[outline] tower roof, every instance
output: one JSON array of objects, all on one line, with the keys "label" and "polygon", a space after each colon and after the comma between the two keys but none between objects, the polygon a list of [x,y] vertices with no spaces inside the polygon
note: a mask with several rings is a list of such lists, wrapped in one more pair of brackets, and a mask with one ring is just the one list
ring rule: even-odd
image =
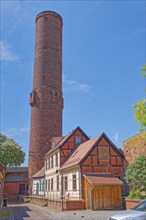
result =
[{"label": "tower roof", "polygon": [[63,24],[63,21],[61,16],[56,12],[49,10],[45,11],[43,11],[39,13],[36,17],[35,23],[36,21],[37,23],[38,18],[41,18],[39,17],[50,15],[55,16],[59,18],[62,24]]}]

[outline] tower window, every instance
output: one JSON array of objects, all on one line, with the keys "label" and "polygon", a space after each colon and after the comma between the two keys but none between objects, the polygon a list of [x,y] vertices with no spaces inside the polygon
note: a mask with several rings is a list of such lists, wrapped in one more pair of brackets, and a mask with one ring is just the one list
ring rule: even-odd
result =
[{"label": "tower window", "polygon": [[48,21],[48,17],[44,17],[44,22],[47,23]]},{"label": "tower window", "polygon": [[45,75],[44,74],[42,78],[44,82],[45,79]]}]

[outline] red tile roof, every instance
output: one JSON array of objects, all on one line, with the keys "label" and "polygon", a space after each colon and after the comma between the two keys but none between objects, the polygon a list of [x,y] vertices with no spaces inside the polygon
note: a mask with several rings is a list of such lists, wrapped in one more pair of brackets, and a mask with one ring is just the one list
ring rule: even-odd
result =
[{"label": "red tile roof", "polygon": [[44,177],[45,173],[45,168],[43,166],[37,173],[32,176],[32,178],[39,178]]},{"label": "red tile roof", "polygon": [[6,168],[8,173],[14,172],[18,172],[16,173],[20,172],[20,173],[24,172],[28,172],[28,167],[8,167]]},{"label": "red tile roof", "polygon": [[55,147],[65,138],[62,136],[58,137],[53,137],[51,141],[51,147],[50,151],[52,151],[57,148]]},{"label": "red tile roof", "polygon": [[95,143],[101,136],[101,134],[97,136],[79,145],[75,151],[65,164],[61,167],[64,168],[65,168],[78,164],[89,151]]},{"label": "red tile roof", "polygon": [[117,178],[113,177],[104,177],[96,176],[86,175],[82,175],[93,185],[123,185],[123,182]]},{"label": "red tile roof", "polygon": [[[45,156],[49,154],[63,145],[71,136],[72,135],[73,135],[76,130],[79,129],[85,134],[83,135],[86,135],[88,139],[90,138],[82,131],[82,130],[79,126],[73,130],[63,137],[62,136],[62,140],[61,138],[60,141],[55,147],[51,148]],[[55,137],[52,139],[53,140]]]}]

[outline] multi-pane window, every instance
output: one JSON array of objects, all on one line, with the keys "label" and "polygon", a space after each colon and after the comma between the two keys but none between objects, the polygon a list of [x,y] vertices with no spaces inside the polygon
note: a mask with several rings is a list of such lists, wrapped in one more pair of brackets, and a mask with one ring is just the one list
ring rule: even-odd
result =
[{"label": "multi-pane window", "polygon": [[59,191],[59,175],[57,175],[57,191]]},{"label": "multi-pane window", "polygon": [[51,191],[53,191],[53,178],[51,178]]},{"label": "multi-pane window", "polygon": [[64,188],[66,192],[68,189],[68,179],[66,175],[64,178]]},{"label": "multi-pane window", "polygon": [[51,156],[51,168],[53,168],[53,156]]},{"label": "multi-pane window", "polygon": [[48,169],[50,169],[50,156],[48,159]]},{"label": "multi-pane window", "polygon": [[50,191],[50,178],[48,181],[48,191]]},{"label": "multi-pane window", "polygon": [[46,179],[45,184],[45,189],[47,192],[48,188],[48,181]]},{"label": "multi-pane window", "polygon": [[40,181],[40,191],[44,191],[44,180],[42,178]]},{"label": "multi-pane window", "polygon": [[51,170],[51,156],[49,159],[49,167]]},{"label": "multi-pane window", "polygon": [[55,156],[55,163],[58,168],[58,153],[56,153]]},{"label": "multi-pane window", "polygon": [[81,136],[75,136],[75,144],[78,145],[82,142]]},{"label": "multi-pane window", "polygon": [[76,174],[73,174],[73,190],[76,190],[77,188],[77,183]]}]

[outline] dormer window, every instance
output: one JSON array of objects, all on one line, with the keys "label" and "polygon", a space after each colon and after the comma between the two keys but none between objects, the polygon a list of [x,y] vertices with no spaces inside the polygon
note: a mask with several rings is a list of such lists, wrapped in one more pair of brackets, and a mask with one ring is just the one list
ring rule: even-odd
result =
[{"label": "dormer window", "polygon": [[81,136],[75,136],[75,144],[78,145],[82,142]]},{"label": "dormer window", "polygon": [[55,141],[52,141],[51,144],[51,148],[54,148],[55,146]]}]

